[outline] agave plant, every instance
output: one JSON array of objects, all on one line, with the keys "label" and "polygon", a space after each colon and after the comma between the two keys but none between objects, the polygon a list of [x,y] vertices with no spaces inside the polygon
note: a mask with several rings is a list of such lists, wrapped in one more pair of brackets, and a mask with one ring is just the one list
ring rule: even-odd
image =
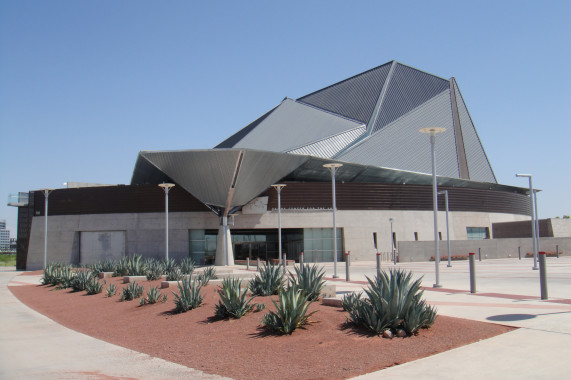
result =
[{"label": "agave plant", "polygon": [[186,311],[197,308],[201,305],[203,298],[201,291],[202,285],[196,280],[191,281],[189,278],[183,278],[182,281],[178,282],[178,288],[179,294],[173,292],[175,305],[175,310],[180,313],[186,312]]},{"label": "agave plant", "polygon": [[242,285],[242,280],[227,278],[223,280],[222,287],[217,290],[220,297],[219,303],[215,307],[217,317],[224,318],[232,317],[231,318],[239,319],[253,309],[254,305],[250,305],[254,297],[247,300],[246,298],[248,289],[247,288],[242,291],[241,287]]},{"label": "agave plant", "polygon": [[94,275],[98,275],[99,273],[106,272],[114,272],[116,267],[117,263],[115,260],[111,259],[105,259],[107,260],[100,261],[94,264],[89,266],[89,268],[93,274]]},{"label": "agave plant", "polygon": [[154,304],[158,302],[163,298],[163,302],[166,302],[166,299],[160,291],[157,286],[152,286],[154,287],[150,287],[146,294],[146,297],[142,298],[141,297],[140,303],[141,305],[148,304]]},{"label": "agave plant", "polygon": [[162,262],[158,260],[151,258],[150,258],[145,261],[146,273],[146,277],[148,281],[152,281],[160,279],[164,272],[164,267]]},{"label": "agave plant", "polygon": [[306,313],[311,302],[308,298],[308,295],[294,284],[290,284],[286,289],[281,291],[278,296],[279,303],[272,300],[277,312],[272,311],[264,315],[261,323],[269,329],[282,334],[291,334],[295,329],[303,326],[309,323],[309,318],[317,311]]},{"label": "agave plant", "polygon": [[136,254],[128,256],[125,256],[120,259],[117,264],[114,271],[113,276],[139,276],[146,275],[145,261],[141,255]]},{"label": "agave plant", "polygon": [[343,296],[342,303],[342,307],[344,311],[348,311],[354,309],[357,305],[362,299],[362,292],[357,293],[355,292],[351,292]]},{"label": "agave plant", "polygon": [[120,298],[121,301],[130,301],[135,299],[141,297],[144,291],[144,290],[143,286],[142,286],[136,282],[131,282],[127,287],[123,288],[122,294]]},{"label": "agave plant", "polygon": [[325,277],[325,272],[324,268],[320,268],[316,265],[310,267],[308,264],[299,268],[295,266],[296,275],[294,280],[297,286],[301,289],[306,292],[309,300],[314,301],[318,299],[321,291],[325,284],[324,275]]},{"label": "agave plant", "polygon": [[78,271],[77,271],[71,283],[71,288],[75,291],[81,291],[86,290],[87,287],[91,280],[94,276],[91,271],[90,271],[86,269],[82,269]]},{"label": "agave plant", "polygon": [[409,334],[416,334],[419,328],[427,328],[433,324],[436,316],[436,310],[426,304],[421,299],[423,293],[420,289],[421,279],[412,281],[412,273],[408,273],[402,270],[391,270],[389,274],[382,272],[373,280],[367,277],[370,286],[365,290],[367,297],[363,299],[359,297],[351,300],[344,299],[350,322],[364,327],[379,335],[388,329],[392,330],[403,329]]},{"label": "agave plant", "polygon": [[191,275],[193,272],[195,268],[195,264],[192,258],[188,257],[186,257],[181,260],[180,267],[182,271],[183,274]]},{"label": "agave plant", "polygon": [[101,293],[103,289],[103,283],[100,282],[97,277],[92,275],[88,282],[87,283],[85,289],[87,294],[89,295],[93,295]]},{"label": "agave plant", "polygon": [[166,280],[169,281],[180,281],[183,277],[184,276],[182,271],[180,267],[176,266],[170,269],[166,274]]},{"label": "agave plant", "polygon": [[278,294],[283,288],[284,280],[284,275],[279,266],[270,265],[264,264],[260,269],[259,274],[257,274],[255,278],[250,281],[249,286],[250,291],[257,296],[266,296]]},{"label": "agave plant", "polygon": [[205,270],[197,276],[197,280],[201,285],[202,286],[206,286],[211,279],[215,279],[216,277],[216,272],[214,267],[207,267],[209,268],[205,268]]},{"label": "agave plant", "polygon": [[177,269],[180,270],[180,267],[173,258],[168,258],[170,259],[163,259],[162,258],[161,263],[164,269],[164,272],[167,273],[177,270]]},{"label": "agave plant", "polygon": [[48,263],[45,268],[43,276],[41,279],[41,284],[46,285],[52,285],[57,286],[58,289],[67,288],[71,287],[71,284],[75,276],[75,272],[71,265],[58,263]]},{"label": "agave plant", "polygon": [[106,291],[106,295],[107,297],[111,297],[115,295],[116,293],[116,288],[115,284],[111,283],[112,284],[109,284],[107,289]]}]

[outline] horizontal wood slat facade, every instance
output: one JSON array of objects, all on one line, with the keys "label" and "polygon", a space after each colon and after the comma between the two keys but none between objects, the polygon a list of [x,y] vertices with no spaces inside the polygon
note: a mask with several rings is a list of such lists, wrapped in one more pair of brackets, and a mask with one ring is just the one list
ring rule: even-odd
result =
[{"label": "horizontal wood slat facade", "polygon": [[[165,212],[165,191],[156,185],[127,185],[125,186],[87,187],[83,188],[59,189],[53,191],[49,196],[49,215],[109,214],[122,213]],[[183,212],[210,211],[207,207],[178,185],[169,191],[169,212]],[[44,194],[40,191],[35,191],[34,196],[35,210],[34,215],[44,215]]]},{"label": "horizontal wood slat facade", "polygon": [[[337,209],[342,210],[432,210],[432,187],[420,185],[403,185],[360,183],[336,183],[336,197]],[[439,187],[439,190],[449,190],[449,211],[461,211],[490,212],[529,215],[530,211],[529,197],[519,194],[499,191],[464,188]],[[332,208],[332,194],[331,183],[318,182],[294,183],[286,182],[287,186],[281,191],[281,200],[282,208]],[[268,209],[277,209],[277,195],[275,189],[269,189],[263,195],[268,196]],[[444,195],[438,195],[439,210],[445,211]]]},{"label": "horizontal wood slat facade", "polygon": [[[50,215],[102,214],[148,212],[164,212],[164,191],[156,185],[137,185],[133,186],[117,186],[54,190],[49,197]],[[420,185],[403,185],[360,183],[336,183],[337,208],[341,210],[432,210],[432,187]],[[439,187],[439,190],[448,190],[450,211],[491,212],[530,215],[529,197],[521,194],[490,190]],[[331,208],[331,182],[286,182],[287,186],[282,190],[281,197],[282,209],[310,209]],[[210,211],[207,207],[178,185],[169,192],[169,212],[187,212]],[[34,192],[35,208],[34,215],[44,215],[44,199],[43,192]],[[277,192],[271,187],[260,196],[269,196],[268,205],[269,210],[277,208]],[[445,211],[444,196],[439,195],[439,210]]]}]

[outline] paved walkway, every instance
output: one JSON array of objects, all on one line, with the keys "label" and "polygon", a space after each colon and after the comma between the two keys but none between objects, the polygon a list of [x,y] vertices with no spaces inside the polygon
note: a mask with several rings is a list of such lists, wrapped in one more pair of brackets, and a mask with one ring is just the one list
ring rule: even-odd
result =
[{"label": "paved walkway", "polygon": [[[470,285],[468,261],[452,262],[452,267],[448,267],[445,261],[439,265],[441,289],[433,288],[435,277],[435,263],[408,263],[395,265],[383,263],[383,269],[400,268],[413,271],[416,276],[423,276],[424,296],[429,303],[436,306],[439,314],[518,327],[518,329],[511,332],[439,354],[362,376],[355,379],[459,379],[558,379],[571,378],[571,368],[568,362],[571,344],[571,257],[547,258],[548,293],[550,300],[540,301],[539,271],[531,269],[534,262],[530,259],[485,260],[476,262],[477,294],[469,294]],[[360,290],[366,280],[365,276],[373,277],[376,272],[375,264],[361,262],[352,264],[350,274],[352,283],[345,282],[345,263],[338,264],[338,274],[340,278],[334,281],[338,288],[338,295],[348,291]],[[333,276],[333,265],[327,265],[328,276]]]},{"label": "paved walkway", "polygon": [[[571,257],[547,259],[549,301],[539,301],[539,272],[531,269],[532,259],[483,260],[477,263],[477,294],[469,294],[469,274],[467,262],[452,262],[450,269],[445,261],[439,265],[441,289],[433,288],[435,263],[404,263],[396,266],[413,272],[417,276],[423,276],[424,295],[428,302],[438,307],[439,314],[520,327],[515,331],[429,357],[362,376],[357,379],[410,379],[414,378],[431,379],[508,379],[571,378],[571,370],[568,365],[571,342]],[[17,272],[4,272],[0,270],[0,365],[0,379],[107,379],[111,378],[136,379],[215,379],[220,377],[210,375],[97,340],[61,326],[18,302],[7,288],[8,281],[10,285],[37,280],[37,276],[16,276]],[[373,277],[376,271],[374,262],[357,262],[351,266],[351,282],[345,282],[345,263],[338,263],[337,270],[340,279],[332,280],[334,269],[333,263],[326,264],[327,277],[336,284],[339,298],[348,291],[360,291],[365,284],[366,276]],[[395,268],[392,264],[383,263],[383,269]]]},{"label": "paved walkway", "polygon": [[224,379],[219,376],[205,374],[200,371],[111,344],[88,336],[62,326],[22,304],[12,294],[6,286],[25,285],[31,283],[38,283],[39,276],[16,276],[20,272],[8,271],[4,268],[0,268],[0,379],[27,379],[58,380],[62,379],[79,380],[139,379],[143,380],[168,379]]}]

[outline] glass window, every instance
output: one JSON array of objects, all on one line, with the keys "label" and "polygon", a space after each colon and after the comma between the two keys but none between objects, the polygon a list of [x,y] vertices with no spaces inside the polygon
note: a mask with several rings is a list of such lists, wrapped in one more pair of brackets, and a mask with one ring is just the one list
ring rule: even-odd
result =
[{"label": "glass window", "polygon": [[488,227],[467,227],[467,239],[470,240],[478,240],[489,239],[489,231]]}]

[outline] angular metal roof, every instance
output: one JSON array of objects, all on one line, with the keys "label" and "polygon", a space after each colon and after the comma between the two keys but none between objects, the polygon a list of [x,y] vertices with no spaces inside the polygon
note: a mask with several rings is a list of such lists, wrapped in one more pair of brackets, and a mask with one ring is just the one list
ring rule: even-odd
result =
[{"label": "angular metal roof", "polygon": [[306,144],[315,142],[359,127],[363,124],[302,103],[297,102],[291,99],[286,99],[277,107],[253,129],[235,144],[232,148],[244,148],[261,149],[282,152],[294,149]]},{"label": "angular metal roof", "polygon": [[182,187],[191,194],[205,204],[227,212],[236,207],[240,207],[247,203],[274,183],[288,174],[307,160],[307,156],[279,154],[275,152],[234,149],[217,149],[209,150],[157,151],[153,152],[143,151],[139,153],[132,179],[131,184],[173,182]]},{"label": "angular metal roof", "polygon": [[332,158],[355,163],[418,172],[431,173],[429,150],[426,137],[419,133],[419,129],[432,126],[444,127],[448,130],[437,138],[437,174],[445,176],[496,183],[496,179],[464,102],[454,79],[447,80],[400,63],[392,61],[302,97],[297,100],[286,99],[278,106],[220,144],[216,147],[259,149],[309,155],[317,157]]}]

